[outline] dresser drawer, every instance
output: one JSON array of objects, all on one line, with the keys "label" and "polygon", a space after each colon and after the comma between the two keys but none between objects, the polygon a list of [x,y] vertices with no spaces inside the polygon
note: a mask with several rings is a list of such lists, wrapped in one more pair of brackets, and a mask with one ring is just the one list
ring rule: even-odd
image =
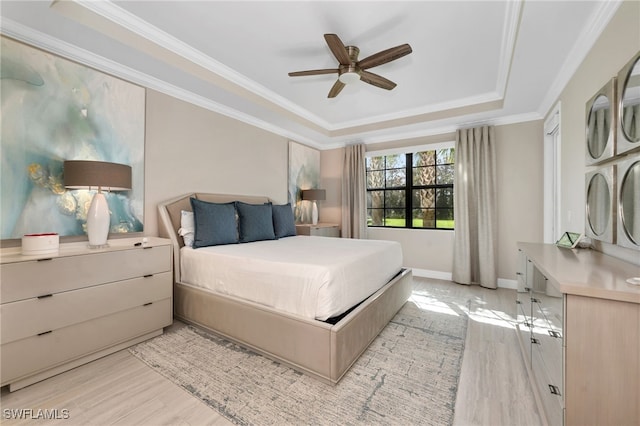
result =
[{"label": "dresser drawer", "polygon": [[531,356],[532,370],[534,374],[535,381],[538,387],[540,398],[542,401],[546,417],[550,426],[562,426],[564,414],[562,390],[561,385],[562,381],[557,382],[548,375],[550,365],[544,361],[540,345],[532,345],[532,352]]},{"label": "dresser drawer", "polygon": [[171,299],[164,299],[145,306],[139,306],[135,308],[80,323],[53,331],[53,332],[16,341],[0,346],[1,386],[11,382],[70,361],[119,343],[161,328],[170,325],[172,321],[172,313]]},{"label": "dresser drawer", "polygon": [[0,305],[0,326],[1,332],[0,339],[2,344],[29,337],[45,332],[59,329],[77,323],[107,315],[166,298],[172,298],[172,274],[168,272],[158,274],[65,292],[54,294],[48,297],[28,299]]},{"label": "dresser drawer", "polygon": [[149,274],[154,274],[171,271],[171,247],[167,245],[142,248],[91,253],[76,256],[56,257],[44,260],[0,264],[0,273],[2,280],[0,287],[0,303],[5,303],[92,286],[105,283],[124,280],[143,276]]}]

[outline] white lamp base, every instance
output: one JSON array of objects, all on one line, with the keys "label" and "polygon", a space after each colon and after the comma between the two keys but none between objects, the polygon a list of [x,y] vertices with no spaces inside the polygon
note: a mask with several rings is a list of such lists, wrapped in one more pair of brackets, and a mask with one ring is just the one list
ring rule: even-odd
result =
[{"label": "white lamp base", "polygon": [[312,223],[313,225],[317,225],[318,221],[318,209],[316,201],[313,201],[312,206]]},{"label": "white lamp base", "polygon": [[94,196],[87,214],[87,231],[90,248],[99,248],[107,246],[107,241],[110,225],[110,215],[108,205],[105,197],[102,192],[98,192]]}]

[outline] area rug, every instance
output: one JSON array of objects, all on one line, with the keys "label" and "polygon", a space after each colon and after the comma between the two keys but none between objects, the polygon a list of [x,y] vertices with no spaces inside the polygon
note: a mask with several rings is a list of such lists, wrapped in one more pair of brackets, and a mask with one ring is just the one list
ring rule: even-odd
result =
[{"label": "area rug", "polygon": [[240,425],[366,425],[378,424],[401,425],[452,425],[468,318],[463,311],[443,313],[421,308],[410,300],[385,328],[336,386],[327,385],[228,341],[191,326],[177,327],[160,336],[130,348],[132,354],[234,423]]}]

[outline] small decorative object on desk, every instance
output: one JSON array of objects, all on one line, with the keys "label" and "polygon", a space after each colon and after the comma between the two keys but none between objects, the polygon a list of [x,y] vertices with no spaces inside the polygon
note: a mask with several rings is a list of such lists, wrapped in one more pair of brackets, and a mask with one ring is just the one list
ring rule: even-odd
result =
[{"label": "small decorative object on desk", "polygon": [[36,234],[25,234],[22,238],[22,255],[34,255],[57,254],[59,249],[59,235],[56,233],[40,233]]},{"label": "small decorative object on desk", "polygon": [[580,241],[583,237],[583,234],[579,233],[569,232],[565,232],[556,243],[557,247],[568,248],[573,248],[577,247]]}]

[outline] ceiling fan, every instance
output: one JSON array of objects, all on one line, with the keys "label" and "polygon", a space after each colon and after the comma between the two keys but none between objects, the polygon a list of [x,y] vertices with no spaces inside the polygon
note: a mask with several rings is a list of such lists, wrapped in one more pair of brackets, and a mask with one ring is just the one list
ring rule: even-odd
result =
[{"label": "ceiling fan", "polygon": [[324,37],[331,51],[339,63],[339,67],[335,69],[323,69],[291,72],[287,74],[291,77],[338,73],[338,78],[329,92],[328,98],[333,98],[337,96],[346,85],[361,80],[369,84],[388,90],[392,90],[397,84],[379,75],[366,71],[368,69],[393,61],[413,52],[409,44],[405,44],[384,50],[358,61],[359,48],[355,46],[345,46],[336,34],[325,34]]}]

